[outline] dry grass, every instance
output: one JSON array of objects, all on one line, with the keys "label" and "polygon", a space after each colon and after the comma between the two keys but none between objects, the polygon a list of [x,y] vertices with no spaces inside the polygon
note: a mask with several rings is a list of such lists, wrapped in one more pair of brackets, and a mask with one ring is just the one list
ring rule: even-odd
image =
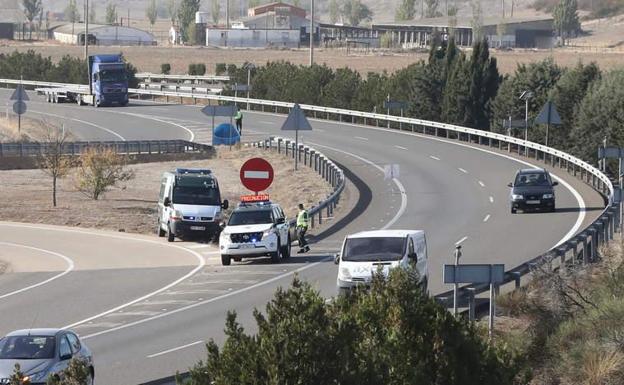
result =
[{"label": "dry grass", "polygon": [[22,116],[21,123],[21,132],[18,128],[18,121],[17,116],[10,114],[7,120],[4,113],[0,118],[0,142],[9,142],[22,140],[23,141],[39,141],[45,139],[47,132],[47,127],[46,122],[28,118]]},{"label": "dry grass", "polygon": [[[213,73],[217,63],[231,63],[240,65],[246,62],[252,62],[258,65],[263,65],[270,61],[284,60],[297,64],[307,65],[310,57],[306,49],[280,50],[250,49],[220,49],[200,47],[93,47],[92,53],[121,53],[141,71],[160,73],[160,63],[171,63],[173,73],[186,73],[190,63],[206,63],[208,73]],[[369,72],[393,72],[418,61],[427,59],[428,53],[403,53],[378,52],[373,54],[347,55],[346,51],[341,49],[316,49],[315,54],[315,62],[334,68],[349,67],[365,75]],[[512,73],[519,63],[537,62],[552,56],[557,64],[568,67],[576,65],[580,61],[586,62],[595,61],[604,69],[610,69],[621,65],[624,60],[624,53],[595,52],[590,55],[584,50],[564,49],[534,51],[530,50],[521,50],[497,52],[493,50],[492,54],[498,59],[499,70],[503,73]],[[0,45],[0,53],[9,53],[15,50],[24,51],[32,49],[56,61],[66,54],[82,57],[84,51],[82,47],[47,43],[20,45]]]},{"label": "dry grass", "polygon": [[205,160],[141,164],[131,166],[136,175],[135,179],[124,183],[123,187],[112,190],[97,202],[76,191],[72,176],[59,182],[58,207],[53,209],[51,201],[51,179],[39,170],[0,171],[0,195],[11,204],[0,212],[0,221],[12,221],[86,227],[150,234],[154,233],[156,224],[156,204],[162,173],[177,167],[199,167],[212,169],[219,181],[223,198],[231,201],[232,205],[236,205],[240,195],[246,192],[239,182],[239,166],[250,157],[262,156],[271,162],[275,171],[275,181],[269,192],[273,200],[280,203],[291,218],[296,212],[296,205],[301,202],[309,206],[325,198],[331,189],[318,175],[306,167],[294,174],[292,161],[281,155],[250,148],[229,150],[225,148],[218,150],[216,158]]}]

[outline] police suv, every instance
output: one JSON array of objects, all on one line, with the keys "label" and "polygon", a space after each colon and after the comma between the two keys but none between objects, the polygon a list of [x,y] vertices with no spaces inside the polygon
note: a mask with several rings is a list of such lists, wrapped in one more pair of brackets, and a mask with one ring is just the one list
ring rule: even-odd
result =
[{"label": "police suv", "polygon": [[173,242],[176,237],[182,237],[194,235],[199,235],[206,239],[210,239],[218,233],[220,223],[222,219],[222,210],[227,209],[229,204],[227,200],[221,201],[219,186],[216,178],[209,169],[191,169],[179,168],[172,172],[165,172],[162,177],[158,205],[158,219],[157,232],[160,237],[166,236],[169,242]]},{"label": "police suv", "polygon": [[270,201],[266,200],[258,202],[243,202],[232,212],[226,225],[221,232],[219,240],[219,246],[223,265],[230,265],[232,259],[237,262],[245,258],[252,258],[266,256],[270,256],[272,263],[278,263],[281,258],[289,258],[291,254],[291,240],[288,221],[281,207]]}]

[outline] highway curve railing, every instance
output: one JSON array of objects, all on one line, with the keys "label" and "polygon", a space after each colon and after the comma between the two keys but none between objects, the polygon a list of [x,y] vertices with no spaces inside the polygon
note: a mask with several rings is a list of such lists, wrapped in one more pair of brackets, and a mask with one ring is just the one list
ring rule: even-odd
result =
[{"label": "highway curve railing", "polygon": [[[382,127],[444,138],[516,153],[520,156],[541,160],[545,163],[564,170],[588,184],[605,197],[605,208],[596,220],[576,234],[555,247],[528,261],[512,268],[505,273],[504,285],[512,284],[519,288],[523,276],[544,264],[565,266],[569,263],[588,263],[595,260],[600,245],[612,239],[614,231],[620,226],[620,205],[614,202],[615,189],[609,177],[592,165],[567,153],[536,143],[500,134],[459,126],[411,118],[326,107],[301,104],[301,108],[309,117],[348,123]],[[214,103],[236,103],[251,110],[287,114],[295,103],[224,96],[152,90],[130,89],[129,92],[139,97],[159,97],[168,101],[172,98],[181,102],[188,98],[193,101],[204,100]],[[478,285],[471,285],[460,288],[460,295],[464,301],[484,292],[488,288]],[[13,85],[21,83],[33,87],[58,86],[58,83],[33,82],[8,79],[0,79],[0,84]],[[435,296],[444,304],[449,306],[452,295],[450,291]]]}]

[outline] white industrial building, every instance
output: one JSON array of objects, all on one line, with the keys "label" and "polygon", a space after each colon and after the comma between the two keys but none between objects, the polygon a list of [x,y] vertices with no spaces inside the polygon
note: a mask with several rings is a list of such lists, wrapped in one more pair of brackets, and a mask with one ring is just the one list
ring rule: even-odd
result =
[{"label": "white industrial building", "polygon": [[[135,28],[122,26],[110,25],[89,24],[89,29],[88,31],[90,44],[97,45],[123,45],[127,46],[138,45],[156,45],[156,40],[154,36],[148,32]],[[53,31],[54,39],[60,42],[68,44],[84,44],[85,38],[85,25],[82,23],[71,23],[56,27]]]},{"label": "white industrial building", "polygon": [[231,29],[209,28],[206,31],[206,42],[207,46],[220,47],[283,47],[295,48],[300,46],[301,40],[301,31],[298,29],[294,30],[280,29]]}]

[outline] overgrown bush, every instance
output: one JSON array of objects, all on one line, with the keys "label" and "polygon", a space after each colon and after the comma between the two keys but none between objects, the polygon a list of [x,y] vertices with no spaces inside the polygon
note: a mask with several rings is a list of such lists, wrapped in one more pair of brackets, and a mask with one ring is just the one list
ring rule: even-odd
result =
[{"label": "overgrown bush", "polygon": [[201,63],[193,63],[188,65],[188,74],[191,75],[196,75],[201,76],[205,75],[206,71],[206,67],[205,64]]},{"label": "overgrown bush", "polygon": [[168,75],[170,74],[171,70],[171,65],[168,63],[162,63],[160,67],[161,69],[161,74]]},{"label": "overgrown bush", "polygon": [[227,67],[225,63],[216,63],[215,70],[215,74],[218,75],[222,75],[226,73],[227,71]]},{"label": "overgrown bush", "polygon": [[91,373],[86,361],[79,359],[71,359],[67,368],[62,371],[58,376],[50,376],[47,381],[46,385],[90,385]]},{"label": "overgrown bush", "polygon": [[227,338],[221,349],[211,340],[207,345],[207,358],[192,368],[190,384],[238,385],[243,384],[360,384],[364,385],[391,384],[476,384],[510,384],[516,372],[505,352],[493,349],[483,340],[473,324],[453,317],[449,312],[423,293],[416,274],[407,270],[398,269],[391,272],[387,280],[378,276],[374,278],[370,291],[358,291],[352,295],[339,297],[329,305],[310,285],[295,278],[289,290],[278,289],[273,300],[267,304],[265,313],[254,311],[258,332],[248,335],[237,321],[235,313],[228,313],[225,332]]},{"label": "overgrown bush", "polygon": [[121,182],[129,180],[134,177],[134,171],[126,169],[125,158],[109,148],[90,148],[80,156],[79,166],[76,177],[76,188],[92,199],[97,200],[107,191],[112,187],[116,186]]}]

